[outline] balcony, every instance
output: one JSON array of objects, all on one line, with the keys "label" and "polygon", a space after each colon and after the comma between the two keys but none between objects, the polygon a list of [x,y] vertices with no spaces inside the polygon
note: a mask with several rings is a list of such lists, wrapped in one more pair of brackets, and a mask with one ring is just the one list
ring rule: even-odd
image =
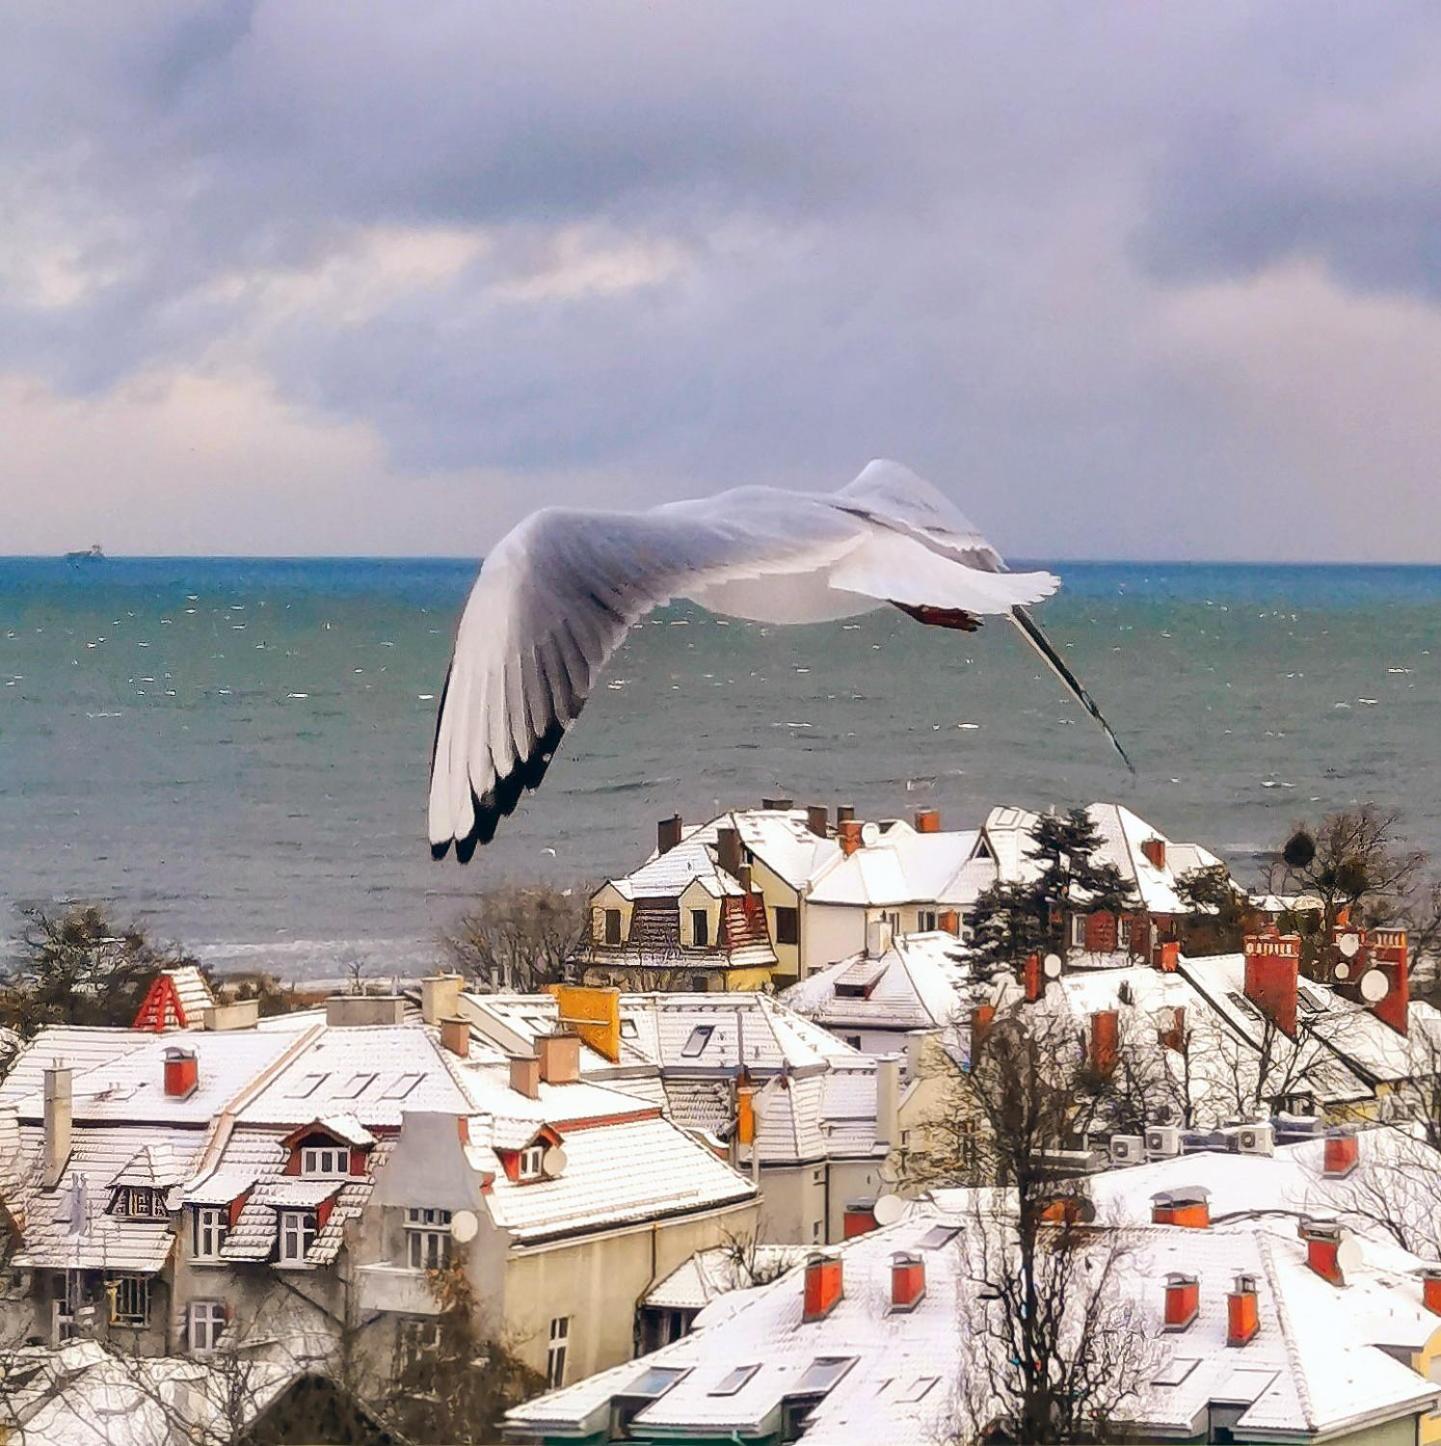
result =
[{"label": "balcony", "polygon": [[425,1271],[387,1263],[363,1265],[359,1270],[361,1308],[365,1310],[421,1315],[439,1315],[440,1305],[428,1284]]}]

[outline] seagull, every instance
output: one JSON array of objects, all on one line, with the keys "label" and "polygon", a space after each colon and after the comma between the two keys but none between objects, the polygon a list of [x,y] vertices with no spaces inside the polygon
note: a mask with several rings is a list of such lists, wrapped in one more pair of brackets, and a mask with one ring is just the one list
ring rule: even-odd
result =
[{"label": "seagull", "polygon": [[876,460],[836,493],[797,492],[754,486],[628,513],[545,508],[522,520],[487,556],[463,612],[438,712],[430,780],[428,828],[433,857],[443,858],[452,845],[463,864],[517,806],[523,791],[537,789],[567,729],[578,717],[603,667],[633,624],[656,607],[681,597],[719,614],[775,624],[816,623],[894,607],[927,626],[973,632],[986,614],[1007,616],[1105,733],[1128,768],[1131,760],[1092,699],[1026,609],[1060,587],[1049,572],[1010,572],[998,553],[942,492],[897,462]]}]

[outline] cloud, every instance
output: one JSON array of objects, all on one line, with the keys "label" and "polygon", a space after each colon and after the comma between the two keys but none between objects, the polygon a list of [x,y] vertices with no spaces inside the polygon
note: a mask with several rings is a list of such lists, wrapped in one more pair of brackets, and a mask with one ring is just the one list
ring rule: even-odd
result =
[{"label": "cloud", "polygon": [[[1347,511],[1356,472],[1368,458],[1383,490],[1414,487],[1415,452],[1377,435],[1377,419],[1396,409],[1419,428],[1407,348],[1428,346],[1437,310],[1437,163],[1428,114],[1441,72],[1441,30],[1421,6],[1027,7],[611,4],[355,7],[337,3],[157,4],[69,13],[24,9],[0,69],[0,320],[6,418],[25,438],[51,437],[59,416],[94,450],[60,444],[21,490],[12,547],[52,547],[93,479],[78,471],[113,430],[151,460],[111,480],[120,534],[149,551],[218,545],[193,500],[213,493],[221,510],[258,488],[289,522],[290,551],[455,550],[456,518],[475,519],[477,551],[526,500],[626,505],[747,481],[830,487],[876,454],[900,455],[954,492],[1008,550],[1032,554],[1268,556],[1278,518],[1299,555],[1394,555],[1402,548],[1382,511]],[[1368,358],[1367,373],[1322,376],[1293,339],[1308,323]],[[1419,514],[1404,547],[1434,557],[1439,529]],[[1286,494],[1284,514],[1257,501],[1258,475]]]}]

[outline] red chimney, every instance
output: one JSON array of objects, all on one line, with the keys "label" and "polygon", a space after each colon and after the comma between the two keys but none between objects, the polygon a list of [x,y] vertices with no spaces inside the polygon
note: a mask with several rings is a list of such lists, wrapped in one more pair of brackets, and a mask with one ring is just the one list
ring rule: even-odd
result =
[{"label": "red chimney", "polygon": [[1119,1012],[1114,1009],[1094,1011],[1091,1017],[1090,1050],[1090,1065],[1097,1073],[1107,1075],[1113,1072],[1117,1064],[1119,1035]]},{"label": "red chimney", "polygon": [[1244,990],[1246,997],[1284,1033],[1295,1038],[1297,1025],[1297,999],[1300,941],[1297,935],[1279,935],[1273,931],[1263,935],[1247,935],[1244,941],[1245,959]]},{"label": "red chimney", "polygon": [[1202,1187],[1190,1187],[1182,1189],[1160,1192],[1152,1196],[1152,1224],[1162,1224],[1191,1229],[1207,1229],[1210,1225],[1208,1192]]},{"label": "red chimney", "polygon": [[1255,1276],[1241,1274],[1236,1276],[1233,1290],[1228,1295],[1228,1327],[1227,1346],[1244,1347],[1256,1336],[1259,1326],[1258,1301]]},{"label": "red chimney", "polygon": [[1330,1130],[1325,1139],[1323,1173],[1328,1178],[1344,1178],[1355,1169],[1359,1161],[1359,1137],[1353,1133],[1340,1130]]},{"label": "red chimney", "polygon": [[1330,1223],[1304,1222],[1301,1234],[1307,1245],[1307,1264],[1314,1272],[1333,1285],[1340,1286],[1345,1283],[1339,1260],[1341,1237],[1340,1226]]},{"label": "red chimney", "polygon": [[843,1238],[847,1240],[874,1230],[877,1226],[874,1199],[848,1202],[843,1213]]},{"label": "red chimney", "polygon": [[960,914],[955,910],[944,910],[939,913],[938,922],[939,929],[954,936],[959,936],[961,927]]},{"label": "red chimney", "polygon": [[170,1098],[186,1098],[198,1088],[198,1060],[193,1051],[172,1047],[165,1050],[163,1063],[164,1092]]},{"label": "red chimney", "polygon": [[1178,1005],[1174,1007],[1172,1024],[1167,1028],[1159,1031],[1159,1038],[1163,1046],[1178,1053],[1185,1053],[1186,1040],[1185,1029],[1185,1005]]},{"label": "red chimney", "polygon": [[1040,955],[1032,952],[1025,960],[1023,971],[1024,992],[1026,1001],[1034,1003],[1040,999],[1045,988]]},{"label": "red chimney", "polygon": [[719,868],[733,877],[737,877],[743,861],[740,837],[736,828],[721,825],[716,832],[716,861]]},{"label": "red chimney", "polygon": [[842,852],[848,856],[854,854],[861,846],[861,831],[862,825],[854,819],[847,819],[838,823],[838,838]]},{"label": "red chimney", "polygon": [[843,1267],[841,1258],[817,1253],[810,1256],[805,1266],[803,1322],[813,1322],[826,1318],[843,1296]]},{"label": "red chimney", "polygon": [[665,854],[681,842],[683,823],[681,815],[676,814],[668,818],[660,820],[657,825],[657,845],[658,853]]},{"label": "red chimney", "polygon": [[1422,1285],[1423,1303],[1428,1310],[1435,1314],[1441,1315],[1441,1269],[1429,1267],[1423,1271]]},{"label": "red chimney", "polygon": [[1177,972],[1179,960],[1179,942],[1174,940],[1157,942],[1154,958],[1155,967],[1163,972]]},{"label": "red chimney", "polygon": [[984,1042],[995,1016],[995,1006],[983,1003],[972,1010],[970,1055],[973,1062]]},{"label": "red chimney", "polygon": [[1377,929],[1370,932],[1371,964],[1385,976],[1388,986],[1386,995],[1369,1006],[1373,1013],[1394,1030],[1404,1036],[1408,1033],[1409,1013],[1409,969],[1407,933],[1404,929]]},{"label": "red chimney", "polygon": [[1164,870],[1166,866],[1166,843],[1164,839],[1153,836],[1143,841],[1140,846],[1142,854],[1153,867],[1158,870]]},{"label": "red chimney", "polygon": [[906,1252],[898,1252],[892,1255],[891,1268],[891,1310],[900,1312],[913,1310],[925,1295],[926,1285],[925,1263],[919,1255]]},{"label": "red chimney", "polygon": [[926,834],[939,832],[941,827],[941,818],[939,810],[933,807],[917,809],[914,816],[914,827],[916,832]]},{"label": "red chimney", "polygon": [[1197,1316],[1199,1308],[1199,1285],[1196,1276],[1173,1272],[1166,1276],[1164,1327],[1166,1331],[1181,1331],[1186,1329]]},{"label": "red chimney", "polygon": [[458,1017],[449,1017],[441,1020],[439,1025],[440,1039],[443,1048],[457,1057],[464,1058],[468,1056],[470,1039],[470,1024],[466,1019]]}]

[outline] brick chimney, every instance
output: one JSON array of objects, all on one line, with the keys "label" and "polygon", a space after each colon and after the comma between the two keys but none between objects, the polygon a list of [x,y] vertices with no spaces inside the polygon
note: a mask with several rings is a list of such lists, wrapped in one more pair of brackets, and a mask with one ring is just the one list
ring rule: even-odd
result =
[{"label": "brick chimney", "polygon": [[1163,972],[1176,972],[1179,964],[1179,942],[1174,940],[1158,941],[1155,947],[1154,954],[1154,967]]},{"label": "brick chimney", "polygon": [[464,1058],[468,1057],[470,1038],[470,1025],[466,1019],[452,1016],[441,1020],[439,1024],[441,1046],[456,1057]]},{"label": "brick chimney", "polygon": [[1425,1307],[1434,1314],[1441,1315],[1441,1268],[1429,1267],[1422,1271],[1422,1296]]},{"label": "brick chimney", "polygon": [[845,822],[853,822],[856,818],[856,810],[853,804],[838,804],[836,808],[836,820],[837,826]]},{"label": "brick chimney", "polygon": [[681,815],[678,813],[666,818],[659,820],[657,824],[657,852],[663,855],[678,845],[681,841],[683,830],[683,820]]},{"label": "brick chimney", "polygon": [[1044,991],[1044,980],[1040,955],[1035,952],[1027,956],[1023,966],[1022,982],[1026,1001],[1032,1003],[1036,1002],[1041,998]]},{"label": "brick chimney", "polygon": [[739,834],[734,827],[723,826],[717,829],[715,846],[717,864],[722,871],[737,878],[743,861]]},{"label": "brick chimney", "polygon": [[1232,1347],[1245,1347],[1255,1336],[1259,1328],[1259,1317],[1256,1278],[1248,1274],[1238,1274],[1235,1278],[1233,1290],[1227,1295],[1228,1321],[1227,1346]]},{"label": "brick chimney", "polygon": [[433,1026],[457,1014],[460,993],[463,981],[460,975],[442,974],[421,979],[423,1022]]},{"label": "brick chimney", "polygon": [[909,1252],[895,1252],[891,1259],[891,1311],[896,1312],[907,1312],[915,1309],[926,1293],[926,1274],[924,1260],[920,1255]]},{"label": "brick chimney", "polygon": [[44,1102],[44,1154],[42,1184],[45,1189],[53,1189],[63,1174],[71,1153],[71,1141],[73,1117],[72,1094],[72,1069],[58,1064],[45,1069],[43,1074]]},{"label": "brick chimney", "polygon": [[1153,836],[1142,841],[1140,846],[1142,854],[1151,865],[1158,870],[1164,870],[1166,866],[1166,841],[1158,836]]},{"label": "brick chimney", "polygon": [[1244,941],[1245,961],[1244,991],[1246,996],[1274,1025],[1291,1038],[1295,1038],[1297,1026],[1297,999],[1300,941],[1297,935],[1281,935],[1273,931],[1264,934],[1246,936]]},{"label": "brick chimney", "polygon": [[914,817],[914,828],[916,832],[924,834],[937,833],[941,831],[941,816],[939,810],[933,807],[924,807],[916,810]]},{"label": "brick chimney", "polygon": [[539,1099],[540,1069],[539,1057],[534,1056],[512,1056],[509,1062],[509,1082],[512,1089],[532,1100]]},{"label": "brick chimney", "polygon": [[1193,1322],[1199,1312],[1199,1282],[1194,1275],[1172,1272],[1166,1278],[1164,1312],[1164,1330],[1172,1332],[1183,1331]]},{"label": "brick chimney", "polygon": [[793,800],[785,797],[770,797],[762,799],[762,810],[767,811],[783,812],[788,811],[793,807]]},{"label": "brick chimney", "polygon": [[1359,1137],[1352,1132],[1333,1128],[1327,1132],[1324,1148],[1323,1174],[1326,1178],[1337,1179],[1349,1176],[1359,1163]]},{"label": "brick chimney", "polygon": [[874,1199],[853,1200],[846,1204],[843,1214],[843,1238],[848,1240],[869,1232],[877,1228]]},{"label": "brick chimney", "polygon": [[1172,1024],[1167,1028],[1159,1031],[1159,1040],[1164,1047],[1178,1053],[1185,1053],[1186,1045],[1185,1022],[1185,1005],[1176,1005],[1173,1009]]},{"label": "brick chimney", "polygon": [[1114,1009],[1097,1010],[1092,1013],[1089,1046],[1089,1061],[1091,1068],[1099,1074],[1108,1075],[1114,1071],[1118,1059],[1119,1037],[1119,1012]]},{"label": "brick chimney", "polygon": [[937,923],[940,930],[955,936],[960,936],[961,922],[960,913],[956,910],[944,910],[939,913]]},{"label": "brick chimney", "polygon": [[971,1015],[971,1029],[970,1056],[973,1061],[979,1050],[983,1047],[985,1039],[992,1025],[996,1011],[994,1005],[983,1004],[974,1008]]},{"label": "brick chimney", "polygon": [[1197,1186],[1159,1192],[1152,1196],[1152,1223],[1176,1226],[1189,1229],[1208,1229],[1210,1225],[1209,1194],[1205,1188]]},{"label": "brick chimney", "polygon": [[1383,997],[1370,1005],[1372,1012],[1392,1029],[1404,1036],[1408,1033],[1409,1013],[1409,965],[1407,932],[1403,929],[1375,929],[1369,934],[1371,964],[1385,976],[1389,988]]},{"label": "brick chimney", "polygon": [[808,1259],[804,1270],[803,1322],[807,1323],[825,1319],[843,1297],[843,1264],[840,1257],[815,1252]]},{"label": "brick chimney", "polygon": [[810,805],[807,809],[807,826],[810,832],[817,837],[824,839],[829,836],[829,816],[827,807],[823,805]]},{"label": "brick chimney", "polygon": [[1345,1282],[1340,1262],[1341,1227],[1333,1222],[1305,1221],[1302,1226],[1301,1234],[1307,1245],[1307,1264],[1314,1272],[1333,1285],[1342,1286]]},{"label": "brick chimney", "polygon": [[846,819],[837,823],[837,835],[842,853],[848,856],[858,851],[862,844],[861,833],[862,825],[854,819]]},{"label": "brick chimney", "polygon": [[580,1040],[577,1035],[569,1033],[553,1033],[537,1037],[536,1043],[541,1081],[551,1085],[564,1085],[578,1082],[580,1074]]},{"label": "brick chimney", "polygon": [[194,1093],[198,1085],[198,1062],[194,1051],[170,1046],[165,1050],[163,1060],[163,1078],[165,1095],[170,1098],[183,1099]]}]

